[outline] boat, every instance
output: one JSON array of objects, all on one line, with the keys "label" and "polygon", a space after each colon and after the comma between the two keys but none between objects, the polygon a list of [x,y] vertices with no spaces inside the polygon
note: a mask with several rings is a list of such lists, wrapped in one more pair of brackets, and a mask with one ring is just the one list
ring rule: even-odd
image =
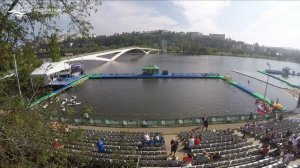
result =
[{"label": "boat", "polygon": [[74,106],[79,105],[83,102],[76,102],[74,101],[66,105],[69,106]]},{"label": "boat", "polygon": [[67,103],[67,99],[65,98],[64,98],[61,104],[61,105],[65,105],[63,104]]},{"label": "boat", "polygon": [[70,102],[76,101],[74,100],[78,97],[76,96],[72,96],[70,100]]},{"label": "boat", "polygon": [[45,110],[48,106],[48,103],[46,103],[43,107]]}]

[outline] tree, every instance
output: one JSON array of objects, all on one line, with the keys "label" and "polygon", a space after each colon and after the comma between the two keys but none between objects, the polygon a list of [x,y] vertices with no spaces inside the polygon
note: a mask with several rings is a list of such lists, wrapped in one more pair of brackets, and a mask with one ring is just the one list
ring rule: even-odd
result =
[{"label": "tree", "polygon": [[61,57],[60,50],[57,40],[57,36],[56,34],[52,34],[50,38],[50,56],[53,62],[57,62],[60,61]]},{"label": "tree", "polygon": [[[84,35],[86,35],[92,27],[88,19],[92,11],[96,12],[98,6],[103,3],[99,0],[84,0],[80,1],[58,0],[50,0],[52,1],[44,0],[1,0],[0,3],[0,58],[1,59],[0,66],[0,71],[5,71],[13,69],[13,55],[16,50],[28,42],[33,42],[35,52],[39,51],[39,45],[50,35],[54,33],[59,33],[64,31],[71,32],[79,32]],[[12,10],[23,10],[26,15],[14,15]],[[62,29],[59,25],[62,21],[69,26]],[[63,16],[64,20],[60,19],[60,16]]]},{"label": "tree", "polygon": [[[71,143],[81,138],[81,131],[73,131],[68,134],[58,132],[51,129],[50,125],[53,116],[56,116],[57,107],[51,110],[35,107],[32,109],[28,109],[32,95],[32,91],[29,86],[30,81],[29,74],[40,65],[41,61],[37,60],[35,53],[40,51],[39,48],[51,34],[63,32],[59,24],[59,15],[70,18],[64,21],[69,23],[68,29],[64,27],[68,32],[73,31],[86,35],[92,27],[88,19],[87,19],[91,12],[96,10],[98,5],[102,5],[100,0],[83,0],[79,1],[59,0],[0,0],[0,74],[14,69],[13,58],[15,54],[19,69],[19,73],[23,97],[19,96],[17,91],[15,78],[9,78],[0,81],[0,167],[79,167],[88,166],[90,162],[86,157],[80,155],[72,156],[62,150],[55,150],[50,146],[53,139],[58,138],[64,143]],[[17,10],[21,8],[27,13],[22,17],[13,14],[12,10]],[[44,88],[35,88],[38,89],[35,93],[43,93]],[[55,46],[53,50],[57,53]]]}]

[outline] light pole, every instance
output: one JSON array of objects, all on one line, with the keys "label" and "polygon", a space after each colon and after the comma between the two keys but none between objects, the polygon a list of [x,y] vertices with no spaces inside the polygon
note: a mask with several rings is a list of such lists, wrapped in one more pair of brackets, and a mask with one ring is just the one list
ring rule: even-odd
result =
[{"label": "light pole", "polygon": [[[269,74],[267,74],[268,78],[267,76],[267,80],[264,94],[264,101],[265,99],[267,90],[269,78]],[[270,69],[271,65],[267,62],[267,64],[269,68],[269,72],[270,74]]]},{"label": "light pole", "polygon": [[16,74],[18,87],[20,96],[22,97],[22,95],[20,85],[18,72],[16,58],[15,57],[15,53],[13,53],[14,59],[15,72]]},{"label": "light pole", "polygon": [[[15,55],[15,49],[13,55],[14,59],[15,73],[16,74],[17,82],[20,96],[22,97],[22,94],[20,85],[18,72],[17,63]],[[17,11],[16,10],[12,10],[7,12],[11,15],[17,16],[15,17],[22,18],[25,14],[26,16],[26,13]]]}]

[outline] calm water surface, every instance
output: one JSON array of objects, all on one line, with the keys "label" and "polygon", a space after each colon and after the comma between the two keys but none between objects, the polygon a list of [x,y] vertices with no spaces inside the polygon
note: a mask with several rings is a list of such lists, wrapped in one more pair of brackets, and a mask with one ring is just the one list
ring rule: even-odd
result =
[{"label": "calm water surface", "polygon": [[[252,110],[254,113],[258,107],[254,105],[255,99],[242,91],[219,79],[103,79],[87,80],[81,85],[70,90],[60,96],[68,98],[72,95],[78,95],[78,100],[84,102],[81,106],[76,107],[79,111],[84,104],[88,103],[92,105],[94,109],[93,118],[130,119],[164,119],[187,118],[200,117],[205,113],[212,116],[239,114],[249,114]],[[281,69],[287,66],[300,73],[300,68],[299,64],[288,62],[273,61],[260,59],[232,57],[210,56],[189,56],[150,54],[148,55],[123,55],[113,62],[103,63],[95,61],[84,62],[87,73],[141,73],[141,67],[150,64],[155,64],[159,66],[161,70],[168,70],[169,72],[186,73],[194,72],[203,73],[209,72],[230,75],[236,81],[245,85],[254,91],[263,94],[265,90],[265,83],[237,74],[231,71],[234,69],[250,73],[255,76],[266,79],[267,77],[255,71],[268,68],[266,62],[271,63],[271,69]],[[296,100],[281,89],[268,85],[266,96],[274,100],[278,97],[280,101],[286,108],[291,109],[296,106]],[[270,82],[284,85],[275,79],[270,78]],[[299,82],[299,77],[293,77],[292,81]]]}]

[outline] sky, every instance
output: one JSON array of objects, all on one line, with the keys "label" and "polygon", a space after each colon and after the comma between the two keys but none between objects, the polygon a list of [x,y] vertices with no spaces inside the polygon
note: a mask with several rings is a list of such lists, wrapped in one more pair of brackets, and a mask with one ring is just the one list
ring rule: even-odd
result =
[{"label": "sky", "polygon": [[190,0],[178,1],[161,1],[157,0],[149,1],[126,1],[103,1],[103,5],[99,7],[98,12],[91,15],[91,22],[94,28],[93,33],[99,35],[108,35],[125,32],[158,30],[159,29],[175,31],[185,31],[202,32],[203,34],[216,33],[225,34],[227,38],[245,42],[251,44],[258,42],[261,45],[279,47],[290,47],[300,49],[300,1],[194,1]]}]

